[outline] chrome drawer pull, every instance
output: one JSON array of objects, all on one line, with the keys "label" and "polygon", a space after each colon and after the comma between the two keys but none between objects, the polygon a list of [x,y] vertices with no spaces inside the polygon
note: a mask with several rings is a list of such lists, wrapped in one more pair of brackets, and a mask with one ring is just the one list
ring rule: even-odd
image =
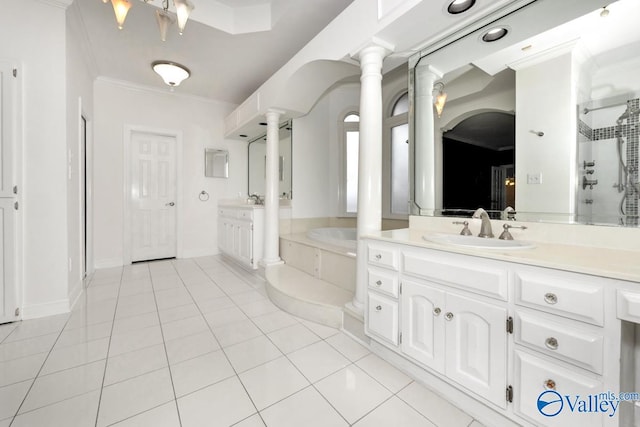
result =
[{"label": "chrome drawer pull", "polygon": [[446,320],[450,321],[452,320],[454,316],[453,313],[449,312],[448,311],[445,315]]},{"label": "chrome drawer pull", "polygon": [[379,260],[383,257],[382,256],[381,254],[377,254],[376,256],[375,254],[375,258],[378,260]]},{"label": "chrome drawer pull", "polygon": [[556,388],[556,382],[550,378],[543,383],[543,387],[548,390],[555,390]]},{"label": "chrome drawer pull", "polygon": [[549,304],[556,304],[558,301],[556,294],[552,293],[546,293],[544,296],[544,300]]},{"label": "chrome drawer pull", "polygon": [[383,285],[382,284],[382,281],[378,280],[377,282],[376,280],[376,285],[379,286]]},{"label": "chrome drawer pull", "polygon": [[381,311],[382,309],[383,308],[379,305],[375,307],[377,308],[376,309],[377,311]]},{"label": "chrome drawer pull", "polygon": [[439,316],[441,313],[441,309],[438,307],[437,307],[433,309],[433,315],[435,316]]},{"label": "chrome drawer pull", "polygon": [[550,349],[551,350],[557,350],[558,348],[558,343],[557,339],[553,337],[550,337],[546,339],[545,342],[546,347]]}]

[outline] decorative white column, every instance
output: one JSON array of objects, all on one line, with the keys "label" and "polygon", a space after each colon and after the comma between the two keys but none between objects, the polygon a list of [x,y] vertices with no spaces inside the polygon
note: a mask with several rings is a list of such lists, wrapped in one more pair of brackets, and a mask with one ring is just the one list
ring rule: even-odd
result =
[{"label": "decorative white column", "polygon": [[[359,138],[358,190],[357,215],[357,232],[358,240],[357,257],[366,256],[366,248],[362,242],[361,237],[371,232],[381,230],[382,132],[382,67],[383,59],[391,50],[379,45],[371,45],[361,50],[358,55],[361,68],[361,84],[360,107]],[[356,275],[356,291],[352,302],[347,304],[347,308],[359,314],[363,313],[366,285],[366,270],[358,268]]]},{"label": "decorative white column", "polygon": [[415,71],[415,145],[414,149],[415,161],[415,195],[414,199],[422,214],[433,215],[436,205],[436,159],[433,87],[437,80],[442,78],[442,74],[429,65],[419,65]]},{"label": "decorative white column", "polygon": [[266,114],[267,130],[266,153],[265,201],[264,230],[264,248],[263,259],[260,264],[264,267],[283,263],[279,256],[279,130],[280,116],[285,112],[269,109]]}]

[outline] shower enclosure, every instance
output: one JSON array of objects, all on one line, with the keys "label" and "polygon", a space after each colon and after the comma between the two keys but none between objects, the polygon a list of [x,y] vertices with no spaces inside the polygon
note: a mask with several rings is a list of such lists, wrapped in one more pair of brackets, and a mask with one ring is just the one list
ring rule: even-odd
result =
[{"label": "shower enclosure", "polygon": [[639,217],[640,183],[639,178],[639,147],[638,130],[640,111],[640,97],[637,93],[624,96],[593,101],[578,106],[578,130],[579,154],[578,209],[578,221],[597,224],[614,224],[630,226],[637,226]]}]

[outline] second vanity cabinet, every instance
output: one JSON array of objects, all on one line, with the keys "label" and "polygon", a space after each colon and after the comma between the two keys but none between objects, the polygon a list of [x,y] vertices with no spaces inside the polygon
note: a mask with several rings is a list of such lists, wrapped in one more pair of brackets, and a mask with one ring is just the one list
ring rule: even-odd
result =
[{"label": "second vanity cabinet", "polygon": [[589,426],[618,425],[616,419],[600,414],[579,417],[568,410],[552,418],[539,412],[538,397],[547,390],[553,390],[563,396],[585,396],[619,388],[619,379],[615,374],[619,351],[619,337],[605,332],[612,321],[605,311],[606,288],[615,289],[617,281],[604,278],[436,250],[370,239],[366,242],[367,256],[360,259],[367,272],[367,308],[365,312],[365,333],[391,351],[432,375],[479,401],[508,419],[522,425],[565,426]]}]

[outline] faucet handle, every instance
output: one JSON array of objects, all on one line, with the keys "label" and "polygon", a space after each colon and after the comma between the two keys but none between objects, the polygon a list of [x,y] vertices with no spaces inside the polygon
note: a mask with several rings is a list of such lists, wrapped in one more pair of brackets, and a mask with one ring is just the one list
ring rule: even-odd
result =
[{"label": "faucet handle", "polygon": [[513,237],[509,231],[509,229],[514,228],[522,229],[523,230],[527,229],[527,227],[525,226],[516,226],[508,224],[504,224],[503,227],[503,231],[499,237],[499,239],[504,240],[514,240]]},{"label": "faucet handle", "polygon": [[454,221],[453,224],[459,225],[463,225],[463,229],[461,230],[460,235],[468,236],[472,235],[472,234],[468,227],[469,223],[468,221]]}]

